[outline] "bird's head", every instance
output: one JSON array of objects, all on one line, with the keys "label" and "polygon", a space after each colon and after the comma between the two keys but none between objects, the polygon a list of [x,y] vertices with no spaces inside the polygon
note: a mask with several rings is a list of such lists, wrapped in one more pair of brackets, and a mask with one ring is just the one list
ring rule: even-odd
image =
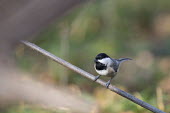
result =
[{"label": "bird's head", "polygon": [[105,59],[110,58],[107,54],[103,53],[99,53],[95,58],[94,61],[95,63],[101,61]]}]

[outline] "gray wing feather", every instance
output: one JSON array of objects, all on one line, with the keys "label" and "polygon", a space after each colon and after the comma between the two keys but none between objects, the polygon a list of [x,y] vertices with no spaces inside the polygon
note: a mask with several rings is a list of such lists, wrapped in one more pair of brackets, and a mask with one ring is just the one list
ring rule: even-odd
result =
[{"label": "gray wing feather", "polygon": [[115,59],[111,58],[113,62],[113,68],[115,71],[116,72],[117,72],[120,64],[121,63],[128,60],[133,60],[129,58],[125,58]]},{"label": "gray wing feather", "polygon": [[120,65],[119,61],[118,61],[115,59],[111,58],[113,62],[113,65],[112,66],[115,72],[117,72],[119,67],[119,63]]}]

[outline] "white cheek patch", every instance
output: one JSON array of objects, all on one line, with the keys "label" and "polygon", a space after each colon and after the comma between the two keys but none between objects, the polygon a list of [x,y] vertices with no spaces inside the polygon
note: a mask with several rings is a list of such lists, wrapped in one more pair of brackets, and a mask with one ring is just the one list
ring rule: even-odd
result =
[{"label": "white cheek patch", "polygon": [[111,60],[110,58],[102,58],[104,59],[98,60],[100,63],[107,64],[112,61]]}]

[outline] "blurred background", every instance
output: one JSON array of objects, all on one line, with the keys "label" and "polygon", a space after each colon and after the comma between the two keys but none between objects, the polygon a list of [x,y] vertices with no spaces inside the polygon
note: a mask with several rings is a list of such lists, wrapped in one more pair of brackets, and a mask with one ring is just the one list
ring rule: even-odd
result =
[{"label": "blurred background", "polygon": [[[170,27],[170,0],[144,0],[140,1],[134,0],[105,0],[107,1],[99,0],[89,2],[79,7],[75,8],[43,31],[34,39],[29,40],[44,49],[58,56],[92,74],[97,75],[93,67],[93,60],[97,54],[103,52],[114,58],[127,57],[134,59],[128,62],[123,63],[117,76],[113,79],[112,84],[123,90],[124,90],[132,94],[138,98],[166,112],[170,112],[170,84],[169,86],[170,78]],[[15,58],[17,66],[25,73],[31,73],[31,75],[24,75],[24,77],[30,77],[43,83],[51,85],[63,90],[68,90],[73,93],[73,95],[87,100],[86,101],[92,108],[87,112],[94,113],[150,113],[149,111],[112,92],[101,86],[63,67],[51,60],[21,44],[19,44],[15,50]],[[10,105],[10,106],[2,108],[3,113],[72,113],[73,111],[67,108],[61,109],[55,109],[43,108],[20,101],[19,104]],[[87,109],[86,106],[78,106]],[[102,78],[100,79],[108,80],[108,78]]]}]

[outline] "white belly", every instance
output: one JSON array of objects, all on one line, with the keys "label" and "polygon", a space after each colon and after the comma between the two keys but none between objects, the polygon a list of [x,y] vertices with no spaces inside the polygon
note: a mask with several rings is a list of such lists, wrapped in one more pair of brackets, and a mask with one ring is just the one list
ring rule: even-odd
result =
[{"label": "white belly", "polygon": [[96,72],[100,75],[106,75],[104,76],[108,75],[108,71],[106,70],[96,70]]},{"label": "white belly", "polygon": [[106,70],[96,70],[96,72],[100,75],[104,76],[113,77],[118,73],[116,72],[115,72],[113,68],[109,68]]}]

